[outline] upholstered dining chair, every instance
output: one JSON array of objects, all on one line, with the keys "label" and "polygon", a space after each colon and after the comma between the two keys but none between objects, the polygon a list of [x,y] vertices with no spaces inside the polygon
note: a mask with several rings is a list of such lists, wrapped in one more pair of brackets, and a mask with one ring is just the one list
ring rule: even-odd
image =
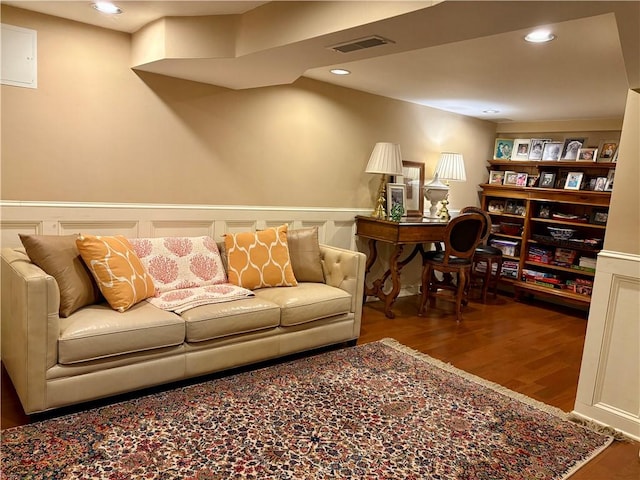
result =
[{"label": "upholstered dining chair", "polygon": [[[449,223],[444,235],[444,251],[427,251],[423,258],[422,283],[422,293],[418,313],[419,317],[425,314],[427,299],[432,309],[435,305],[436,296],[454,302],[457,322],[462,320],[462,308],[467,302],[468,282],[475,250],[479,243],[486,221],[482,215],[477,213],[466,213],[453,218]],[[445,279],[453,273],[457,274],[456,283],[437,280],[436,271],[444,274]]]},{"label": "upholstered dining chair", "polygon": [[[481,295],[482,303],[486,303],[489,287],[493,292],[493,298],[497,298],[497,290],[502,268],[503,258],[502,251],[488,244],[488,239],[491,232],[492,221],[490,215],[479,207],[469,206],[462,209],[460,213],[477,213],[483,215],[486,221],[485,227],[481,236],[481,241],[475,251],[471,270],[470,285],[472,287],[479,283],[481,287]],[[484,268],[479,266],[484,264]]]}]

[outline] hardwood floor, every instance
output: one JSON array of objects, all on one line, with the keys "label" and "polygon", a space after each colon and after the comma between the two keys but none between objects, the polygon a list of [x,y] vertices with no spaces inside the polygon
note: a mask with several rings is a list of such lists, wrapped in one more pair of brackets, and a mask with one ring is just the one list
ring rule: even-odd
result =
[{"label": "hardwood floor", "polygon": [[[586,313],[541,303],[535,304],[516,302],[508,296],[499,296],[497,300],[489,300],[488,304],[472,302],[464,309],[462,323],[455,322],[451,303],[437,303],[436,309],[428,309],[425,317],[416,317],[418,297],[400,298],[394,307],[396,318],[392,320],[385,318],[381,302],[370,302],[364,307],[363,320],[359,344],[390,337],[408,346],[469,372],[566,411],[573,410],[586,327]],[[571,480],[638,480],[640,476],[639,444],[632,442],[614,442],[614,444],[572,476]],[[1,429],[24,424],[32,420],[24,415],[7,374],[2,367],[1,388]]]}]

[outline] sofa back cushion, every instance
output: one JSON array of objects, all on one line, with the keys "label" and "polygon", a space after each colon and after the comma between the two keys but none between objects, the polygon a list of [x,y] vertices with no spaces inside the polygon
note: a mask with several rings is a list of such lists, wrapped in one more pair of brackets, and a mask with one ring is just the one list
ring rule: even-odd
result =
[{"label": "sofa back cushion", "polygon": [[83,261],[76,245],[77,235],[67,235],[63,236],[51,235],[27,235],[19,234],[20,239],[30,260],[48,274],[55,278],[60,294],[60,302],[59,313],[61,317],[67,317],[80,308],[92,304],[102,301],[102,296],[89,270]]},{"label": "sofa back cushion", "polygon": [[142,300],[154,296],[155,288],[152,278],[147,272],[137,256],[128,240],[122,235],[106,236],[80,235],[76,241],[77,246],[84,261],[89,268],[101,292],[111,307],[119,312],[123,312]]},{"label": "sofa back cushion", "polygon": [[245,232],[234,234],[226,234],[225,239],[225,246],[228,264],[228,278],[231,283],[252,290],[257,288],[268,287],[296,286],[297,282],[291,264],[287,240],[287,225],[283,225],[276,228],[270,228],[256,232]]},{"label": "sofa back cushion", "polygon": [[318,235],[318,227],[313,227],[287,231],[287,239],[291,263],[294,275],[298,282],[308,282],[325,283],[324,275],[322,267],[320,249]]}]

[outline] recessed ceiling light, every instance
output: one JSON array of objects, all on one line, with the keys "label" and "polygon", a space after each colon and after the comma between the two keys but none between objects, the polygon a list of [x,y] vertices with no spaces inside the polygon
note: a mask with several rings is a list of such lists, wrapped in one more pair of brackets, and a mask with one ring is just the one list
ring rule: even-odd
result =
[{"label": "recessed ceiling light", "polygon": [[548,30],[537,30],[530,33],[524,37],[525,41],[532,43],[543,43],[548,42],[553,40],[557,37]]},{"label": "recessed ceiling light", "polygon": [[99,1],[92,4],[93,8],[103,13],[110,14],[120,14],[123,12],[122,9],[112,3],[103,1]]},{"label": "recessed ceiling light", "polygon": [[496,109],[486,109],[488,110],[483,110],[483,113],[489,114],[493,114],[500,113],[500,111]]},{"label": "recessed ceiling light", "polygon": [[338,75],[349,75],[351,72],[349,70],[337,68],[338,69],[332,69],[329,71],[333,74]]}]

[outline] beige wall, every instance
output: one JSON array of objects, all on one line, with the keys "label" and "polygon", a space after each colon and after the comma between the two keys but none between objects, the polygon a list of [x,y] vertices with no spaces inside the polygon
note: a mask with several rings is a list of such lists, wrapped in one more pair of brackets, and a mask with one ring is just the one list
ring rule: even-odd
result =
[{"label": "beige wall", "polygon": [[492,150],[495,124],[338,87],[303,78],[291,85],[236,91],[142,72],[138,75],[130,69],[130,36],[2,5],[2,22],[38,31],[38,89],[2,86],[2,200],[173,203],[228,205],[317,206],[362,208],[371,206],[379,178],[363,173],[375,141],[400,142],[406,160],[427,162],[427,177],[431,178],[440,150],[462,151],[467,163],[468,183],[452,186],[452,209],[477,202],[477,185],[486,179],[486,159]]},{"label": "beige wall", "polygon": [[605,250],[635,254],[640,256],[640,113],[640,93],[629,90],[626,107],[617,165],[604,245]]}]

